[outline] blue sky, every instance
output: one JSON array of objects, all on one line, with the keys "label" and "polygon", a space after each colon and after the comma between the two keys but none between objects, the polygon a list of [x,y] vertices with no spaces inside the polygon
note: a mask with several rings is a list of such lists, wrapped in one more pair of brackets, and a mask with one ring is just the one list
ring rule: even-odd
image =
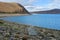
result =
[{"label": "blue sky", "polygon": [[60,0],[0,0],[0,1],[5,2],[16,2],[21,4],[29,11],[39,11],[48,10],[56,8],[60,8]]}]

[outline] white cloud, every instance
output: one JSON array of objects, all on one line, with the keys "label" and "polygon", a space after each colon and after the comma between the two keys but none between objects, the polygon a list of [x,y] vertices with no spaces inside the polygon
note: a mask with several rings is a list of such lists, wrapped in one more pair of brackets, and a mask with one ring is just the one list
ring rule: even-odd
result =
[{"label": "white cloud", "polygon": [[37,0],[29,0],[29,2],[32,2]]},{"label": "white cloud", "polygon": [[24,0],[0,0],[2,2],[16,2],[21,3],[19,2],[24,2]]},{"label": "white cloud", "polygon": [[41,6],[25,6],[26,9],[31,12],[34,11],[41,11],[46,10],[46,8]]},{"label": "white cloud", "polygon": [[52,3],[48,4],[47,7],[52,8],[60,8],[60,0],[53,0]]},{"label": "white cloud", "polygon": [[60,0],[52,0],[52,2],[48,4],[47,4],[44,6],[33,6],[29,5],[31,6],[26,6],[25,8],[30,11],[39,11],[52,9],[56,8],[60,8]]}]

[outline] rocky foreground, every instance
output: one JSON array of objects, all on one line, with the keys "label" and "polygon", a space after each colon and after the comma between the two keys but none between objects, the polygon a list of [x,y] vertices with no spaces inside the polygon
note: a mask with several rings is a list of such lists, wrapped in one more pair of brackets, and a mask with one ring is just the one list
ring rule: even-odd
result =
[{"label": "rocky foreground", "polygon": [[15,23],[10,22],[6,21],[0,20],[0,40],[60,40],[60,30],[55,30],[44,28],[39,28],[41,27],[27,25]]}]

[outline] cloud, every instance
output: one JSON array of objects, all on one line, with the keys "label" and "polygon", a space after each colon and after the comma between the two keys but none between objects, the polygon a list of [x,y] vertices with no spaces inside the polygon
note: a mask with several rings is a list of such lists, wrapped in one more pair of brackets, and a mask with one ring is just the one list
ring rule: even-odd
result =
[{"label": "cloud", "polygon": [[48,4],[48,6],[46,7],[53,8],[60,8],[60,0],[53,0],[52,3]]},{"label": "cloud", "polygon": [[29,0],[29,2],[32,2],[37,0]]},{"label": "cloud", "polygon": [[46,7],[38,6],[24,6],[27,10],[31,12],[34,11],[40,11],[47,10],[47,8]]},{"label": "cloud", "polygon": [[39,6],[34,6],[30,5],[29,7],[29,5],[24,7],[26,8],[26,9],[30,11],[40,11],[53,9],[58,8],[60,8],[60,0],[54,0],[44,6],[41,6],[37,5]]},{"label": "cloud", "polygon": [[24,0],[0,0],[0,1],[5,2],[16,2],[21,3],[19,2],[24,2]]}]

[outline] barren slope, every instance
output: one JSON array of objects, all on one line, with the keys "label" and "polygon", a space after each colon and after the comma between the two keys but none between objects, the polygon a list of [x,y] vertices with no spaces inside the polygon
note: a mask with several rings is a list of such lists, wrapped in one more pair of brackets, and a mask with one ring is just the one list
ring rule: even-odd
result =
[{"label": "barren slope", "polygon": [[12,13],[10,12],[21,13],[28,13],[28,12],[21,4],[15,3],[10,3],[0,2],[0,13],[4,13],[8,12]]}]

